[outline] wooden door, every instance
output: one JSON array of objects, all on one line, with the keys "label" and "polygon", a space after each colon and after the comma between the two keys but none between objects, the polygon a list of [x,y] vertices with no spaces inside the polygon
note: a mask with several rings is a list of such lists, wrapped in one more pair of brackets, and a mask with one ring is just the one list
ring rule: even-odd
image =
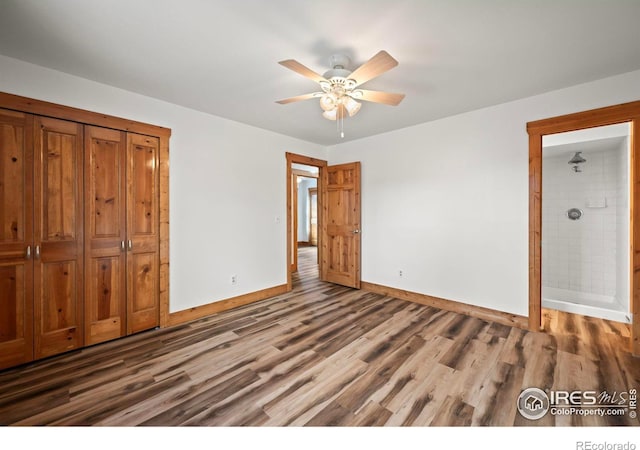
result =
[{"label": "wooden door", "polygon": [[360,199],[360,163],[356,162],[334,166],[328,166],[324,176],[323,188],[323,209],[324,219],[322,225],[323,235],[321,243],[323,249],[321,263],[321,275],[323,280],[355,288],[360,288],[360,219],[361,212]]},{"label": "wooden door", "polygon": [[26,114],[0,109],[0,369],[27,362],[33,360],[33,264],[31,259],[33,250],[33,117]]},{"label": "wooden door", "polygon": [[35,358],[41,358],[77,348],[83,346],[83,270],[83,153],[82,126],[76,123],[57,119],[36,117],[35,121],[34,210],[34,316]]},{"label": "wooden door", "polygon": [[126,335],[126,280],[125,276],[126,236],[126,198],[125,194],[126,154],[126,140],[124,132],[91,126],[86,126],[85,131],[85,231],[85,344],[89,345]]},{"label": "wooden door", "polygon": [[159,186],[158,171],[159,142],[157,138],[129,133],[127,137],[127,305],[127,334],[159,326],[159,227],[158,190]]},{"label": "wooden door", "polygon": [[308,192],[309,198],[309,220],[310,224],[309,235],[309,241],[310,245],[314,246],[318,246],[318,227],[317,204],[318,206],[317,197],[317,188],[309,188]]}]

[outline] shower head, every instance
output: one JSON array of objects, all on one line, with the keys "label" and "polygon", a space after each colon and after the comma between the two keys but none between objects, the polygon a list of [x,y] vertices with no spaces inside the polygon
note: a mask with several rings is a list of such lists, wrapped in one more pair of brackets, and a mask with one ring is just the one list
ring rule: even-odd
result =
[{"label": "shower head", "polygon": [[575,153],[575,154],[568,162],[568,164],[576,165],[579,164],[586,162],[586,159],[581,156],[582,151],[579,151]]}]

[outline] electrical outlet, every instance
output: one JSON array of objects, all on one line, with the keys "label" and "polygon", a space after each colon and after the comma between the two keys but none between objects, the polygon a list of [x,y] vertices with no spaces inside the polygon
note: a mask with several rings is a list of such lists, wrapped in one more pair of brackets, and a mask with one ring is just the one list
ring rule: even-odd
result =
[{"label": "electrical outlet", "polygon": [[401,279],[403,276],[403,271],[401,270],[399,270],[398,275]]},{"label": "electrical outlet", "polygon": [[232,275],[230,279],[230,281],[232,285],[236,285],[237,283],[237,275]]}]

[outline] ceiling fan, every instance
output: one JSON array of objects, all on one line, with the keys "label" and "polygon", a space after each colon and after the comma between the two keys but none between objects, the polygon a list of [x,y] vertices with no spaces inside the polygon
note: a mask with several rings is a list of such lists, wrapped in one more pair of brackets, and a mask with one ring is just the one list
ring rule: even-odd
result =
[{"label": "ceiling fan", "polygon": [[319,97],[324,118],[331,120],[337,120],[340,133],[343,138],[342,121],[347,114],[351,118],[360,110],[361,106],[360,100],[396,106],[401,102],[405,95],[396,93],[360,89],[359,86],[398,65],[397,61],[383,49],[351,73],[348,68],[350,61],[348,57],[341,54],[333,55],[330,59],[331,69],[321,75],[292,59],[282,61],[278,63],[320,84],[321,91],[306,94],[277,101],[280,105]]}]

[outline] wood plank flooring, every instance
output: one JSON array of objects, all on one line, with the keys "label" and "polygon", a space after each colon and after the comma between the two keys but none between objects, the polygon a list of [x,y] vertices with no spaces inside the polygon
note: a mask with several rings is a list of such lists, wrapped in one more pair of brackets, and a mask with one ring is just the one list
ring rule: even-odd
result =
[{"label": "wood plank flooring", "polygon": [[0,425],[83,425],[128,426],[140,425],[257,426],[313,426],[622,425],[639,425],[638,420],[623,416],[547,416],[537,421],[526,420],[516,411],[516,399],[523,388],[602,390],[619,392],[640,387],[640,361],[627,353],[628,327],[618,323],[547,311],[543,318],[549,333],[534,333],[376,294],[318,282],[314,247],[302,249],[293,292],[173,328],[155,330],[0,372]]}]

